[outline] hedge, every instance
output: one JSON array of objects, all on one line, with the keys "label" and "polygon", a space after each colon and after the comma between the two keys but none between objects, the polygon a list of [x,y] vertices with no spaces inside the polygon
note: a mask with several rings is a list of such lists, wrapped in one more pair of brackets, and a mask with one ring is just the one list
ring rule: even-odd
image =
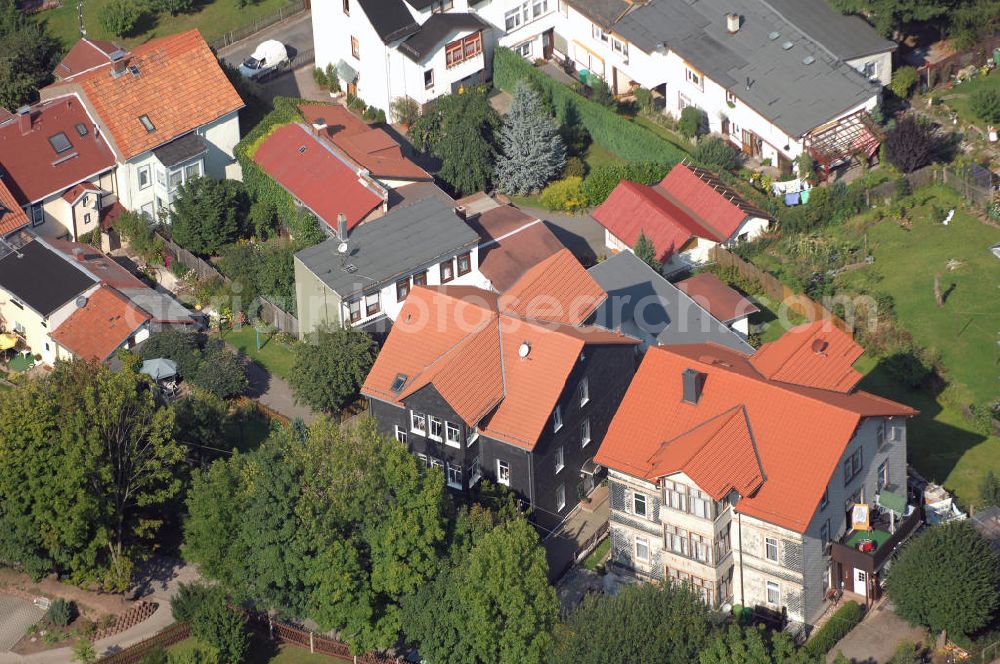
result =
[{"label": "hedge", "polygon": [[234,153],[242,169],[243,182],[252,199],[272,203],[283,225],[290,229],[295,227],[298,212],[291,195],[278,184],[255,163],[253,157],[262,142],[279,127],[290,123],[304,121],[298,108],[301,103],[316,103],[301,99],[276,97],[273,102],[274,109],[263,118],[234,148]]},{"label": "hedge", "polygon": [[508,48],[499,47],[494,51],[493,70],[493,81],[496,86],[511,93],[519,80],[526,78],[543,88],[551,97],[558,118],[562,123],[568,115],[575,115],[587,129],[595,142],[628,161],[660,162],[674,165],[689,156],[671,143],[661,138],[652,132],[626,119],[614,111],[583,97],[567,86],[553,79]]},{"label": "hedge", "polygon": [[863,614],[861,606],[855,601],[851,600],[838,609],[822,627],[814,633],[805,646],[807,652],[817,657],[825,655],[860,622]]}]

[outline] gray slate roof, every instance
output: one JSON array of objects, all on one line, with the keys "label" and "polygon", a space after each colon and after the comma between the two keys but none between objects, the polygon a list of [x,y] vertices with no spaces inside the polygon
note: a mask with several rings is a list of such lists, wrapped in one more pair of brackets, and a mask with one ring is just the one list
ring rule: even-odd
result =
[{"label": "gray slate roof", "polygon": [[[798,27],[764,0],[651,0],[644,4],[629,5],[621,0],[575,0],[574,5],[595,20],[605,23],[609,17],[621,16],[610,28],[643,51],[654,52],[662,43],[793,137],[799,137],[841,113],[865,102],[878,93],[878,87],[838,58],[835,53],[854,49],[841,41],[834,47],[814,41],[823,38],[831,44],[839,32],[835,30],[815,30],[811,38],[807,33],[811,26]],[[734,34],[727,33],[725,15],[731,11],[742,16],[741,29]],[[866,41],[875,34],[870,28],[861,23],[852,29],[860,33],[868,32]],[[802,8],[791,14],[806,22],[810,13]],[[806,5],[825,2],[821,0],[788,0]],[[683,83],[669,93],[683,92]],[[811,64],[803,64],[807,56],[812,58]],[[851,38],[860,42],[862,37]]]},{"label": "gray slate roof", "polygon": [[[337,251],[340,240],[333,238],[299,252],[295,256],[328,287],[343,297],[380,287],[423,266],[433,265],[439,260],[476,246],[479,242],[479,235],[455,214],[453,207],[435,197],[428,197],[415,203],[397,208],[380,218],[356,227],[348,237],[348,256],[344,259]],[[357,269],[348,272],[350,265]]]},{"label": "gray slate roof", "polygon": [[824,0],[766,0],[772,8],[815,41],[822,45],[838,58],[849,60],[897,49],[896,42],[880,37],[871,26],[858,16],[845,15],[835,10]]},{"label": "gray slate roof", "polygon": [[490,25],[478,16],[470,13],[438,13],[432,15],[425,23],[421,25],[419,30],[406,39],[399,47],[402,53],[415,62],[419,63],[430,54],[453,32],[461,30],[474,30],[490,28]]},{"label": "gray slate roof", "polygon": [[597,311],[593,323],[641,339],[644,348],[656,344],[671,345],[713,342],[746,353],[753,353],[754,349],[735,332],[713,317],[703,308],[632,253],[623,251],[592,267],[587,271],[608,294],[608,298]]},{"label": "gray slate roof", "polygon": [[404,4],[402,0],[357,0],[382,41],[387,44],[391,42],[405,37],[417,31],[420,27]]},{"label": "gray slate roof", "polygon": [[164,166],[169,168],[207,152],[208,148],[207,144],[196,132],[191,132],[154,149],[153,153]]},{"label": "gray slate roof", "polygon": [[95,284],[96,280],[77,264],[39,239],[35,239],[21,247],[18,251],[6,254],[0,261],[0,286],[26,305],[46,318],[60,307],[78,296]]}]

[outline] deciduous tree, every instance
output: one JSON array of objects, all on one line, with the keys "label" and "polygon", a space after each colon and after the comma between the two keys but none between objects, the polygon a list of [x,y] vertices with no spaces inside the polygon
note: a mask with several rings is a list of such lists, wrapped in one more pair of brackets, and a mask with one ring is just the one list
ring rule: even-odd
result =
[{"label": "deciduous tree", "polygon": [[143,13],[143,8],[133,0],[110,0],[98,11],[98,19],[104,29],[113,35],[121,37],[131,34],[135,28]]},{"label": "deciduous tree", "polygon": [[194,253],[202,255],[215,255],[223,246],[237,239],[240,226],[241,213],[247,201],[240,183],[231,180],[221,181],[205,177],[198,177],[181,184],[173,203],[173,210],[171,216],[171,229],[174,241]]},{"label": "deciduous tree", "polygon": [[52,71],[57,63],[60,49],[58,41],[50,35],[44,22],[36,20],[18,9],[15,0],[0,0],[0,107],[13,110],[36,99],[38,88],[52,81]]},{"label": "deciduous tree", "polygon": [[761,627],[754,626],[743,628],[737,625],[730,625],[728,630],[716,633],[699,655],[699,664],[800,664],[818,664],[819,659],[798,648],[786,632],[770,632]]},{"label": "deciduous tree", "polygon": [[317,410],[329,413],[336,412],[348,404],[358,391],[373,363],[377,352],[374,340],[362,330],[352,327],[320,328],[307,336],[306,341],[295,348],[295,361],[290,381],[297,400]]},{"label": "deciduous tree", "polygon": [[1000,506],[1000,481],[993,472],[988,470],[980,482],[979,491],[980,499],[984,506]]},{"label": "deciduous tree", "polygon": [[890,569],[886,584],[888,594],[900,616],[913,623],[925,625],[935,632],[946,630],[951,634],[968,635],[988,624],[1000,606],[1000,557],[969,522],[963,521],[930,528],[906,545]]},{"label": "deciduous tree", "polygon": [[547,183],[561,172],[565,163],[566,149],[552,119],[545,111],[537,95],[523,79],[515,87],[510,111],[504,119],[500,135],[501,147],[496,166],[497,187],[507,194],[523,195],[540,190]]},{"label": "deciduous tree", "polygon": [[933,127],[927,122],[912,115],[906,115],[887,133],[884,143],[884,151],[888,161],[905,173],[911,172],[929,163],[933,152]]}]

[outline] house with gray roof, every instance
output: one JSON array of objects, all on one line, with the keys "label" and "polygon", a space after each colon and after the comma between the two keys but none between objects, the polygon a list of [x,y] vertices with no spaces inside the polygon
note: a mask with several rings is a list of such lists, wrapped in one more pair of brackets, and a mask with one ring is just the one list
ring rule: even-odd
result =
[{"label": "house with gray roof", "polygon": [[639,339],[643,349],[657,345],[668,345],[714,343],[744,353],[753,353],[755,349],[746,342],[745,337],[712,315],[709,304],[701,298],[695,299],[671,283],[631,252],[620,252],[590,268],[588,272],[607,294],[607,298],[592,316],[590,323]]},{"label": "house with gray roof", "polygon": [[465,285],[483,288],[489,284],[479,271],[479,235],[449,204],[432,195],[408,205],[396,207],[384,216],[354,228],[343,241],[336,237],[298,252],[294,257],[297,308],[301,338],[320,327],[348,324],[365,328],[378,337],[387,333],[414,285]]}]

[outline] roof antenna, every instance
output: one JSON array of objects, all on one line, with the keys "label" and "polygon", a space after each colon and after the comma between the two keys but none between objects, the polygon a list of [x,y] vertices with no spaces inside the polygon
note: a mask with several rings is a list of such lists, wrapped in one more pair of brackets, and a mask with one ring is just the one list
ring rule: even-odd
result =
[{"label": "roof antenna", "polygon": [[77,0],[78,19],[79,25],[79,30],[81,38],[86,38],[86,30],[84,25],[83,10],[83,0]]}]

